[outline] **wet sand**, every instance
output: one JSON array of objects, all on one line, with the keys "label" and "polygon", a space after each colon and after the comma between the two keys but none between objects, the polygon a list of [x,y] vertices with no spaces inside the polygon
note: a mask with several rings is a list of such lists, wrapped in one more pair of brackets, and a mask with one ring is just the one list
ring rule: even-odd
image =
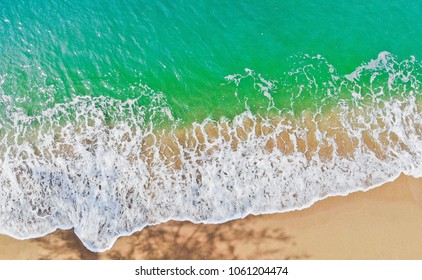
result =
[{"label": "wet sand", "polygon": [[4,235],[0,235],[0,259],[422,259],[422,184],[422,180],[401,175],[397,180],[366,192],[357,192],[344,197],[332,197],[318,202],[311,207],[303,210],[279,214],[253,216],[219,225],[197,225],[187,222],[171,222],[147,228],[128,237],[121,237],[110,251],[102,253],[93,253],[85,249],[72,231],[58,231],[42,238],[20,241]]}]

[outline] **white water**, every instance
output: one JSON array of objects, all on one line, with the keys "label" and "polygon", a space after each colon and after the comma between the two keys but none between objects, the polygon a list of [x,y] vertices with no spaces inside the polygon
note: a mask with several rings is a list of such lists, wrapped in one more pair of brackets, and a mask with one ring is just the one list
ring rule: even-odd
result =
[{"label": "white water", "polygon": [[[394,179],[401,173],[416,177],[422,177],[422,124],[421,109],[416,97],[420,94],[418,77],[389,59],[389,53],[381,53],[377,59],[358,68],[346,78],[353,86],[343,81],[333,94],[341,92],[343,86],[350,90],[356,101],[353,106],[341,101],[337,107],[341,130],[352,138],[358,139],[359,143],[352,156],[339,156],[336,136],[329,136],[314,116],[313,121],[317,123],[316,139],[319,144],[325,139],[334,148],[329,160],[323,160],[318,155],[319,146],[309,159],[296,145],[293,152],[287,154],[278,149],[269,151],[264,148],[270,139],[276,140],[280,133],[289,131],[292,144],[307,137],[310,128],[296,124],[305,116],[290,117],[276,125],[270,134],[258,136],[252,132],[233,149],[233,138],[238,128],[243,127],[246,117],[257,124],[257,118],[247,110],[230,122],[231,139],[226,140],[223,131],[226,121],[214,122],[209,120],[193,125],[193,129],[205,130],[207,124],[214,124],[219,130],[217,139],[193,140],[193,146],[178,142],[180,168],[175,168],[174,160],[164,160],[158,139],[153,146],[145,142],[158,134],[146,113],[171,120],[172,116],[164,98],[145,87],[143,98],[150,98],[157,107],[134,111],[135,99],[124,102],[103,98],[75,97],[71,103],[59,104],[35,117],[29,117],[15,108],[2,96],[2,103],[5,119],[0,128],[0,232],[19,238],[30,238],[44,235],[58,228],[73,228],[86,247],[93,251],[102,251],[110,248],[119,236],[128,235],[145,227],[173,219],[209,223],[219,223],[253,214],[281,212],[304,208],[325,197],[368,189]],[[363,142],[363,134],[368,133],[378,141],[381,133],[395,133],[398,141],[391,140],[384,148],[386,157],[381,159]],[[254,78],[258,93],[271,100],[271,88],[275,85],[248,69],[246,75],[230,75],[227,80]],[[371,85],[370,106],[357,102],[365,96],[358,88],[363,86],[357,83],[364,75],[370,75]],[[385,88],[372,88],[379,75],[389,75]],[[396,92],[395,97],[378,99],[387,88]],[[105,113],[108,109],[114,113],[113,126],[107,123]],[[270,126],[271,118],[260,120],[262,126]],[[410,81],[411,88],[396,86],[404,81]],[[216,147],[216,152],[205,152]]]}]

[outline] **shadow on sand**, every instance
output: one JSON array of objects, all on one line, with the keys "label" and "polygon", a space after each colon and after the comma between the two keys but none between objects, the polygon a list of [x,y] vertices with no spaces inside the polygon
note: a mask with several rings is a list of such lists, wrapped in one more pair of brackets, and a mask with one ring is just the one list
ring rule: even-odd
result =
[{"label": "shadow on sand", "polygon": [[95,253],[87,250],[73,232],[60,230],[45,237],[32,240],[39,246],[43,248],[43,254],[38,258],[43,259],[307,259],[308,255],[298,250],[293,238],[280,229],[274,228],[263,228],[255,225],[254,221],[258,217],[249,217],[245,219],[216,225],[194,224],[187,222],[177,222],[173,221],[163,224],[149,227],[128,237],[120,237],[111,250],[101,253]]}]

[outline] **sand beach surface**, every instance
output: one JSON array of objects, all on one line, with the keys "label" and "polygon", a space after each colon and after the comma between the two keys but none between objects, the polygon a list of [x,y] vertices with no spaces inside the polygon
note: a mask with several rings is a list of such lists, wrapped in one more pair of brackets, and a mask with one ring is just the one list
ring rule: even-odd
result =
[{"label": "sand beach surface", "polygon": [[346,196],[331,197],[316,203],[309,208],[286,213],[255,216],[251,215],[245,218],[218,225],[193,224],[189,222],[170,222],[147,228],[130,236],[119,238],[111,250],[101,253],[93,253],[85,248],[71,230],[65,231],[59,230],[45,237],[28,240],[17,240],[4,235],[0,235],[0,259],[422,259],[422,184],[422,180],[402,175],[394,181],[366,192],[356,192]]},{"label": "sand beach surface", "polygon": [[[172,1],[127,0],[119,1],[1,0],[0,16],[0,104],[0,232],[28,240],[19,240],[0,234],[0,259],[422,259],[422,57],[419,1],[371,1],[363,5],[340,1],[263,1],[241,4],[230,1],[176,4]],[[313,201],[341,192],[345,196],[333,196],[309,205]],[[86,248],[99,251],[112,248],[99,254]],[[200,224],[205,221],[224,224]],[[140,232],[131,232],[149,224]],[[55,230],[58,225],[68,230]],[[382,186],[372,187],[396,179]]]}]

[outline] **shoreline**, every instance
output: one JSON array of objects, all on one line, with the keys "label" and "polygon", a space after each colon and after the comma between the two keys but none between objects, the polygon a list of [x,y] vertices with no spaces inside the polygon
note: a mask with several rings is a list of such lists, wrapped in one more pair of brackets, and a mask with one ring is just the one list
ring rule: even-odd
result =
[{"label": "shoreline", "polygon": [[[84,244],[94,251],[101,251],[111,248],[117,237],[137,231],[145,226],[171,220],[187,220],[197,222],[218,223],[256,213],[278,213],[306,208],[318,201],[327,197],[373,188],[396,177],[400,171],[413,176],[420,176],[419,126],[418,107],[410,102],[403,114],[393,101],[388,110],[356,108],[350,112],[346,110],[333,111],[324,115],[303,112],[299,118],[288,119],[280,117],[262,119],[247,112],[237,117],[231,122],[224,121],[193,124],[191,128],[158,133],[131,133],[133,127],[124,126],[109,130],[86,123],[86,130],[79,134],[76,127],[64,127],[60,137],[44,137],[55,141],[44,143],[45,153],[26,153],[25,146],[18,155],[31,164],[25,166],[9,155],[11,173],[17,175],[9,184],[23,184],[26,189],[24,193],[16,193],[16,201],[27,200],[34,204],[28,214],[28,219],[34,222],[33,231],[42,235],[55,229],[58,225],[69,228],[73,226]],[[10,222],[4,217],[2,232],[23,238],[36,236],[25,234],[26,226]],[[50,203],[62,191],[64,185],[79,204],[73,205],[65,201],[61,204]],[[39,194],[44,195],[43,190],[48,190],[50,195],[39,200]],[[105,210],[109,211],[107,217],[101,214]],[[63,213],[67,220],[57,218]],[[15,209],[14,205],[9,205],[7,209]],[[92,224],[94,218],[99,224]]]},{"label": "shoreline", "polygon": [[182,259],[351,259],[422,259],[422,238],[418,233],[422,228],[422,178],[414,178],[401,174],[397,179],[370,190],[354,192],[346,196],[330,197],[315,203],[309,208],[276,214],[250,215],[245,218],[221,224],[197,224],[173,221],[146,228],[127,237],[120,237],[111,250],[101,253],[93,253],[86,249],[71,230],[59,230],[44,237],[27,240],[18,240],[0,234],[0,259]]}]

